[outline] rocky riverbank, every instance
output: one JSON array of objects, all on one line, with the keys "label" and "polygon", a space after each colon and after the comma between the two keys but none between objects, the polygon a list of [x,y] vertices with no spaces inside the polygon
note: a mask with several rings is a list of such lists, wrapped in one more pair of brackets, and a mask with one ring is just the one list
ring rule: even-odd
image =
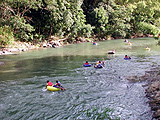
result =
[{"label": "rocky riverbank", "polygon": [[35,45],[31,43],[23,42],[15,42],[15,40],[12,44],[7,46],[3,47],[0,48],[0,55],[4,55],[17,54],[21,52],[24,52],[29,50],[38,49],[41,47],[40,44],[37,44]]},{"label": "rocky riverbank", "polygon": [[152,112],[153,110],[153,118],[158,119],[156,120],[160,120],[160,66],[156,66],[158,67],[154,67],[150,70],[145,72],[145,75],[138,77],[137,76],[127,77],[127,79],[133,82],[136,82],[145,81],[147,84],[143,86],[143,87],[147,88],[145,89],[146,93],[146,97],[150,100],[148,102],[150,107],[151,107]]},{"label": "rocky riverbank", "polygon": [[10,45],[3,47],[0,48],[0,55],[18,54],[20,52],[25,52],[25,51],[38,49],[45,48],[55,48],[70,44],[80,43],[85,42],[92,42],[92,40],[84,38],[78,37],[80,38],[76,38],[72,40],[71,40],[67,38],[63,38],[63,39],[56,38],[53,36],[47,41],[37,43],[25,42],[15,42],[15,41]]},{"label": "rocky riverbank", "polygon": [[[7,46],[0,46],[0,55],[19,54],[17,53],[22,52],[24,52],[30,50],[38,49],[43,48],[49,48],[47,47],[55,48],[70,44],[74,44],[86,42],[100,41],[109,40],[113,40],[116,38],[111,37],[99,39],[97,38],[85,38],[81,37],[71,38],[60,38],[53,36],[51,36],[49,40],[41,42],[36,43],[26,42],[15,41],[11,44]],[[142,37],[154,37],[150,35],[145,36],[143,35],[140,36],[132,36],[131,39],[139,37],[139,38]],[[120,37],[119,39],[121,39]]]}]

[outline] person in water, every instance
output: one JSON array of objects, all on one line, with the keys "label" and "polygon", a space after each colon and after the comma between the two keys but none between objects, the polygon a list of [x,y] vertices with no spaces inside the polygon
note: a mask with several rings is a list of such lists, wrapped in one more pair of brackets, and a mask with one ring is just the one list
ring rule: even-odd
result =
[{"label": "person in water", "polygon": [[125,58],[129,58],[126,54],[125,57]]},{"label": "person in water", "polygon": [[125,58],[131,59],[129,56],[125,55]]},{"label": "person in water", "polygon": [[47,80],[47,84],[46,87],[49,86],[53,86],[53,83],[52,82]]},{"label": "person in water", "polygon": [[87,60],[85,64],[86,65],[88,65],[89,64]]},{"label": "person in water", "polygon": [[101,61],[97,61],[95,67],[94,65],[95,68],[100,67],[102,67],[104,64],[104,60],[103,62]]},{"label": "person in water", "polygon": [[57,80],[55,85],[53,87],[59,88],[64,91],[65,90],[58,80]]},{"label": "person in water", "polygon": [[51,81],[47,81],[47,86],[53,86],[53,83]]},{"label": "person in water", "polygon": [[124,42],[128,42],[127,38],[125,41],[124,39]]},{"label": "person in water", "polygon": [[93,45],[96,45],[96,42],[93,42]]}]

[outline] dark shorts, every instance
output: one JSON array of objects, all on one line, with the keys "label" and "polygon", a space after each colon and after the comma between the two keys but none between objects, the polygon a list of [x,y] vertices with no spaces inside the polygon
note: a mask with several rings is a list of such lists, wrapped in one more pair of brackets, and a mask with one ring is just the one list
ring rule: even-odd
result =
[{"label": "dark shorts", "polygon": [[55,85],[52,86],[57,88],[57,86]]}]

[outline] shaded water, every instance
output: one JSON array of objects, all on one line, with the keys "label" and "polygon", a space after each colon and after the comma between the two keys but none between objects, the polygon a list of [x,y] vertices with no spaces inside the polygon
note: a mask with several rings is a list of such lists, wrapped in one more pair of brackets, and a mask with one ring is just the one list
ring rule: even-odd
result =
[{"label": "shaded water", "polygon": [[[150,38],[143,38],[139,39],[128,40],[134,45],[130,46],[123,42],[125,40],[117,40],[98,42],[99,46],[95,46],[90,43],[86,43],[71,45],[55,49],[45,49],[25,52],[18,55],[0,56],[0,62],[4,62],[4,65],[0,65],[0,119],[5,120],[18,120],[22,119],[33,120],[37,119],[42,120],[61,120],[65,119],[72,120],[89,120],[94,117],[89,117],[83,112],[84,110],[97,108],[101,113],[103,108],[110,108],[115,110],[111,114],[120,118],[120,120],[152,120],[152,114],[147,103],[148,100],[145,96],[145,89],[141,86],[146,83],[137,82],[139,83],[131,83],[125,79],[125,76],[131,76],[135,75],[139,76],[144,74],[145,71],[150,69],[152,65],[159,65],[159,54],[160,47],[155,45],[155,41]],[[63,92],[50,92],[45,89],[45,85],[47,80],[54,82],[59,79],[60,81],[67,90]],[[106,61],[106,66],[102,69],[96,69],[92,67],[86,68],[81,65],[86,60],[93,62],[104,59]],[[116,49],[116,55],[107,55],[106,51]],[[133,58],[127,61],[123,59],[125,53]],[[146,51],[144,47],[151,47],[151,51]]]}]

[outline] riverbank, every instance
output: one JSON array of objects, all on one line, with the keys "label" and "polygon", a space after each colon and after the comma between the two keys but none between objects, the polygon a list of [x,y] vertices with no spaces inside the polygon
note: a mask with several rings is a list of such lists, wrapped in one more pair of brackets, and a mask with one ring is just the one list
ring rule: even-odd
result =
[{"label": "riverbank", "polygon": [[85,42],[93,42],[93,40],[91,39],[84,38],[78,37],[80,38],[75,38],[74,40],[70,40],[67,38],[62,38],[64,39],[57,38],[53,36],[47,41],[35,43],[27,42],[14,41],[12,44],[6,46],[0,47],[0,55],[6,55],[15,54],[19,54],[20,52],[24,52],[30,50],[40,49],[45,48],[56,48],[70,44],[73,44]]},{"label": "riverbank", "polygon": [[[103,41],[108,40],[112,40],[116,39],[111,37],[99,39],[97,38],[85,38],[81,37],[71,38],[60,38],[55,36],[51,36],[50,39],[42,42],[35,43],[27,42],[13,41],[12,44],[5,46],[0,46],[0,55],[19,54],[17,53],[21,52],[25,52],[25,51],[38,49],[45,48],[56,48],[67,45],[72,44],[82,43],[86,42]],[[131,38],[130,39],[146,37],[153,37],[153,35],[140,35],[138,36],[131,36]],[[118,38],[121,39],[123,38]]]},{"label": "riverbank", "polygon": [[20,52],[24,52],[30,50],[39,49],[41,47],[40,44],[37,44],[35,45],[29,42],[28,43],[26,42],[22,42],[16,41],[18,42],[14,41],[13,43],[4,47],[1,47],[0,50],[0,55],[6,55],[15,54],[19,54]]},{"label": "riverbank", "polygon": [[153,110],[153,118],[158,119],[156,120],[160,120],[160,66],[155,66],[157,67],[154,67],[148,71],[145,72],[145,75],[138,77],[137,76],[127,77],[128,80],[132,82],[139,82],[144,81],[148,84],[146,84],[142,87],[145,87],[146,95],[146,96],[149,100],[148,102],[150,107],[151,107],[152,112]]}]

